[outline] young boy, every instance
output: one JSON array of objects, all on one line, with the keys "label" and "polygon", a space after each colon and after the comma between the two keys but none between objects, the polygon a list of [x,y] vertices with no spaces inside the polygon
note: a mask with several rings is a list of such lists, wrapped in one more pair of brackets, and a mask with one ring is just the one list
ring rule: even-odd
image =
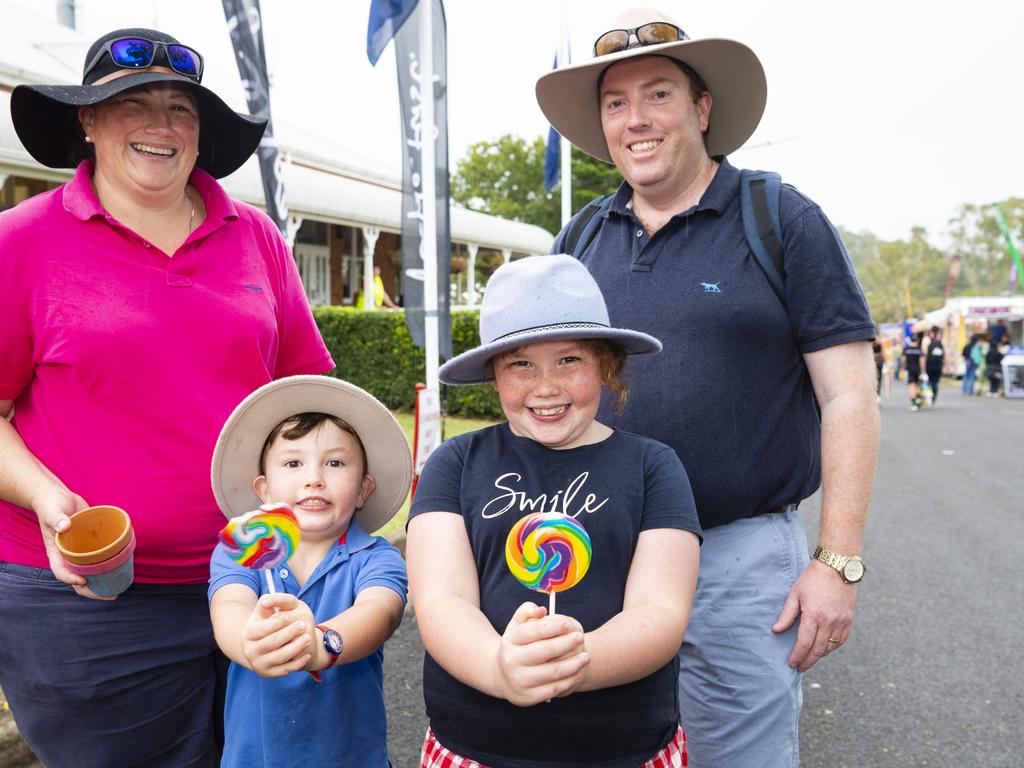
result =
[{"label": "young boy", "polygon": [[400,625],[408,584],[401,554],[384,539],[368,535],[393,517],[409,494],[412,460],[405,434],[388,410],[368,393],[348,383],[323,376],[293,376],[270,383],[244,399],[225,423],[213,455],[212,480],[215,497],[229,519],[263,505],[286,503],[295,514],[302,537],[289,560],[270,571],[274,592],[267,595],[264,575],[232,561],[221,543],[212,554],[209,598],[216,642],[229,659],[223,766],[359,765],[386,768],[388,764],[381,646]]}]

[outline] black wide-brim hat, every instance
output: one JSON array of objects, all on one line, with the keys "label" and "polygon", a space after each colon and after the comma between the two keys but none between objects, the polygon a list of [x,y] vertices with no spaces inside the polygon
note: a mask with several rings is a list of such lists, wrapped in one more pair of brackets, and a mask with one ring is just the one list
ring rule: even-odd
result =
[{"label": "black wide-brim hat", "polygon": [[[213,92],[200,84],[199,79],[170,72],[155,72],[145,67],[136,71],[123,69],[114,64],[107,52],[91,69],[83,71],[83,85],[19,85],[13,90],[10,103],[13,123],[19,138],[32,157],[45,166],[53,168],[74,168],[80,158],[84,138],[77,116],[78,108],[96,105],[126,90],[161,82],[181,83],[195,96],[199,113],[199,151],[196,165],[217,178],[227,176],[243,165],[259,146],[268,119],[235,112]],[[86,55],[84,67],[88,66],[107,42],[127,37],[141,37],[160,43],[181,44],[175,38],[155,30],[135,28],[117,30],[106,34],[93,43]],[[166,51],[159,47],[152,65],[168,66]],[[91,84],[115,72],[128,73],[100,85]]]}]

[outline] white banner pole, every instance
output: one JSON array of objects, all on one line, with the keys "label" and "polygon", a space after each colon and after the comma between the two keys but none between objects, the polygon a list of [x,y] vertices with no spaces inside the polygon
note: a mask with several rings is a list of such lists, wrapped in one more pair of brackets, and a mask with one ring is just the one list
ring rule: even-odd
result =
[{"label": "white banner pole", "polygon": [[421,247],[424,270],[424,291],[423,295],[426,383],[428,389],[438,390],[439,348],[438,319],[437,250],[436,157],[435,142],[433,42],[432,35],[432,10],[433,0],[419,0],[420,24],[420,50],[423,130],[421,171],[423,175],[422,186],[424,223]]},{"label": "white banner pole", "polygon": [[[561,223],[563,228],[568,224],[572,216],[571,143],[565,138],[560,136],[561,215]],[[568,3],[564,2],[562,13],[561,36],[558,58],[559,67],[564,67],[571,63],[570,56],[569,26],[568,19]]]}]

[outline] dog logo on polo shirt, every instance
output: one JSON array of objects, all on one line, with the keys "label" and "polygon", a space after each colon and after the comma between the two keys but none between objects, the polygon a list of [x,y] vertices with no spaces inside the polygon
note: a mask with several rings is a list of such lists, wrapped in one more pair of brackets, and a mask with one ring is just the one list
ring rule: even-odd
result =
[{"label": "dog logo on polo shirt", "polygon": [[720,283],[699,282],[705,294],[706,293],[721,293]]}]

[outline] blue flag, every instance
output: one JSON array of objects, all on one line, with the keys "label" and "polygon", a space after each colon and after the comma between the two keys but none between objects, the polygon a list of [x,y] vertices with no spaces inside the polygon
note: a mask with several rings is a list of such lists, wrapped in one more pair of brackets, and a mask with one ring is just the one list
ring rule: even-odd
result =
[{"label": "blue flag", "polygon": [[418,0],[371,0],[367,37],[367,52],[370,63],[375,66],[386,45],[395,35],[415,8]]},{"label": "blue flag", "polygon": [[[558,183],[560,175],[560,136],[554,128],[550,127],[546,149],[544,169],[544,182],[546,192],[551,192]],[[557,52],[553,64],[553,69],[557,69],[558,63]]]},{"label": "blue flag", "polygon": [[560,176],[560,136],[555,129],[551,126],[546,148],[544,168],[544,182],[546,191],[550,193],[559,182]]}]

